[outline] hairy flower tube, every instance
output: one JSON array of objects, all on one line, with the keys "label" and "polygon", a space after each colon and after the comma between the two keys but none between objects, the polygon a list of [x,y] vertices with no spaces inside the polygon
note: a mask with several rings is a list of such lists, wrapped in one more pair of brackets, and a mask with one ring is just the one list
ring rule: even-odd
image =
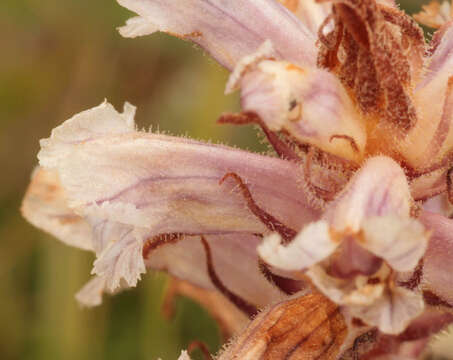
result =
[{"label": "hairy flower tube", "polygon": [[[92,279],[75,297],[85,305],[100,305],[103,295],[135,285],[147,268],[163,270],[196,286],[197,291],[214,290],[252,320],[216,358],[220,359],[420,359],[430,339],[453,321],[453,283],[450,271],[453,254],[453,125],[453,19],[449,3],[431,3],[415,19],[438,29],[428,44],[420,27],[391,0],[229,0],[117,0],[121,5],[137,13],[119,32],[127,38],[163,31],[198,44],[231,73],[225,92],[240,91],[242,112],[224,114],[218,120],[219,124],[259,125],[276,155],[265,156],[231,148],[137,130],[134,121],[135,108],[127,102],[120,114],[107,102],[74,116],[53,130],[49,138],[42,140],[36,169],[22,206],[23,215],[32,223],[70,245],[96,252]],[[217,311],[224,314],[233,310],[219,301]],[[188,352],[183,352],[180,359],[189,359]]]}]

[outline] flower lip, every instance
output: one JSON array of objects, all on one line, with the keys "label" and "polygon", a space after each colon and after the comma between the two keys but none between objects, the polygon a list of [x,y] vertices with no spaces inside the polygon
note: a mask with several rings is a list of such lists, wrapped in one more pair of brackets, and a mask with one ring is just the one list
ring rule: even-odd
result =
[{"label": "flower lip", "polygon": [[395,282],[394,273],[414,271],[425,252],[430,234],[419,221],[410,217],[411,197],[408,184],[404,173],[397,163],[386,157],[376,157],[369,160],[354,176],[342,192],[328,206],[324,213],[323,219],[305,226],[289,245],[282,245],[280,237],[274,234],[264,239],[263,243],[257,249],[260,256],[270,265],[295,277],[309,278],[316,288],[338,304],[345,306],[355,316],[372,326],[376,326],[384,333],[397,334],[404,330],[411,320],[420,314],[424,306],[422,295],[412,290],[402,288]]}]

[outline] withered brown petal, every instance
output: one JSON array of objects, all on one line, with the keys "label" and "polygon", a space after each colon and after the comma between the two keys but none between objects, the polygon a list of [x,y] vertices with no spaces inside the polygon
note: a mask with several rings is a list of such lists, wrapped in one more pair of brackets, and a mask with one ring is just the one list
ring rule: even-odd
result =
[{"label": "withered brown petal", "polygon": [[[411,88],[418,77],[422,68],[422,58],[424,47],[424,41],[421,31],[413,21],[406,15],[397,9],[379,5],[373,0],[340,0],[334,4],[336,29],[343,27],[343,34],[340,46],[330,51],[338,52],[340,63],[330,70],[338,73],[346,85],[352,86],[355,97],[360,106],[365,113],[378,113],[385,120],[383,125],[398,131],[401,136],[414,126],[416,119],[415,108],[411,100]],[[351,66],[358,72],[354,75],[351,71]],[[352,65],[346,62],[352,60]]]},{"label": "withered brown petal", "polygon": [[283,359],[300,360],[321,359],[328,360],[333,359],[338,355],[340,348],[346,337],[347,331],[346,322],[339,310],[338,306],[319,293],[314,293],[279,303],[262,312],[249,326],[243,334],[220,356],[218,360],[241,359],[251,359],[278,360]]}]

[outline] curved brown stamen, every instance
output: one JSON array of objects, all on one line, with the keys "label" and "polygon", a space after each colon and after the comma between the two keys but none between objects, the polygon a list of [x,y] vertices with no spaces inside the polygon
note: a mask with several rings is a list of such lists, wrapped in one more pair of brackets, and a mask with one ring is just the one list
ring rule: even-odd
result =
[{"label": "curved brown stamen", "polygon": [[209,276],[214,286],[227,298],[241,310],[245,312],[250,318],[254,317],[258,313],[258,309],[256,307],[232,292],[224,285],[217,275],[213,265],[213,261],[210,247],[208,243],[205,238],[201,235],[201,241],[205,250],[206,256],[207,267]]},{"label": "curved brown stamen", "polygon": [[348,140],[354,152],[358,153],[359,151],[359,149],[354,139],[351,137],[347,135],[339,134],[335,134],[330,137],[329,142],[332,142],[333,139],[343,139]]},{"label": "curved brown stamen", "polygon": [[446,181],[447,185],[447,197],[450,204],[453,204],[453,167],[447,171],[447,177]]},{"label": "curved brown stamen", "polygon": [[205,360],[211,360],[213,359],[207,347],[203,342],[195,340],[190,343],[187,349],[187,350],[189,354],[193,351],[197,349],[199,349],[203,354]]},{"label": "curved brown stamen", "polygon": [[443,306],[451,309],[453,306],[449,303],[434,293],[428,290],[424,290],[426,291],[423,291],[423,297],[425,301],[426,304],[433,306]]},{"label": "curved brown stamen", "polygon": [[184,234],[180,233],[167,233],[165,234],[161,234],[153,237],[147,240],[144,245],[142,250],[142,254],[144,259],[147,259],[151,251],[152,251],[164,245],[168,244],[175,243],[184,238]]},{"label": "curved brown stamen", "polygon": [[234,114],[228,113],[221,115],[216,123],[223,124],[244,125],[253,124],[260,126],[268,141],[279,156],[284,159],[296,161],[301,161],[301,159],[291,147],[290,145],[281,140],[277,134],[269,129],[261,120],[258,115],[252,112],[243,112]]},{"label": "curved brown stamen", "polygon": [[301,281],[288,278],[277,275],[271,272],[268,266],[263,260],[259,259],[258,262],[258,266],[260,271],[268,281],[272,284],[276,286],[283,292],[288,295],[292,295],[296,293],[301,290],[302,290],[303,286],[303,282]]},{"label": "curved brown stamen", "polygon": [[280,234],[283,239],[283,244],[290,242],[294,238],[297,233],[296,231],[288,227],[282,223],[274,217],[259,207],[254,200],[249,189],[240,176],[235,173],[231,172],[226,174],[219,182],[221,185],[226,179],[231,178],[235,180],[238,184],[244,198],[250,211],[263,222],[263,223],[270,231],[274,231]]},{"label": "curved brown stamen", "polygon": [[412,290],[419,286],[420,283],[423,275],[423,259],[421,259],[415,269],[410,279],[404,282],[399,282],[398,285],[406,288],[410,290]]}]

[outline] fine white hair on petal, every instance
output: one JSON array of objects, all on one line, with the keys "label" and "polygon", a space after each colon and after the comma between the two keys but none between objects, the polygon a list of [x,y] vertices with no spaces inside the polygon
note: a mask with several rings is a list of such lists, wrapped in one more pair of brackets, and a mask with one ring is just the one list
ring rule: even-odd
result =
[{"label": "fine white hair on petal", "polygon": [[132,36],[147,35],[156,31],[162,31],[197,43],[210,53],[219,63],[231,70],[242,57],[253,53],[267,38],[273,42],[276,50],[280,57],[299,64],[315,66],[317,49],[315,45],[316,37],[298,18],[275,0],[238,0],[232,1],[210,0],[118,0],[119,4],[140,15],[140,19],[134,18],[119,30],[123,36]]},{"label": "fine white hair on petal", "polygon": [[262,243],[258,246],[257,250],[261,258],[270,265],[282,270],[292,271],[305,269],[317,263],[333,253],[339,244],[331,236],[327,222],[323,221],[318,221],[308,225],[293,239],[291,243],[285,246],[281,244],[281,237],[277,234],[272,234],[265,238]]},{"label": "fine white hair on petal", "polygon": [[426,250],[428,242],[429,234],[421,223],[417,220],[410,218],[402,218],[394,216],[383,216],[379,217],[371,217],[366,219],[362,225],[364,239],[361,245],[368,250],[378,256],[386,260],[389,265],[397,271],[404,272],[413,270],[417,265]]}]

